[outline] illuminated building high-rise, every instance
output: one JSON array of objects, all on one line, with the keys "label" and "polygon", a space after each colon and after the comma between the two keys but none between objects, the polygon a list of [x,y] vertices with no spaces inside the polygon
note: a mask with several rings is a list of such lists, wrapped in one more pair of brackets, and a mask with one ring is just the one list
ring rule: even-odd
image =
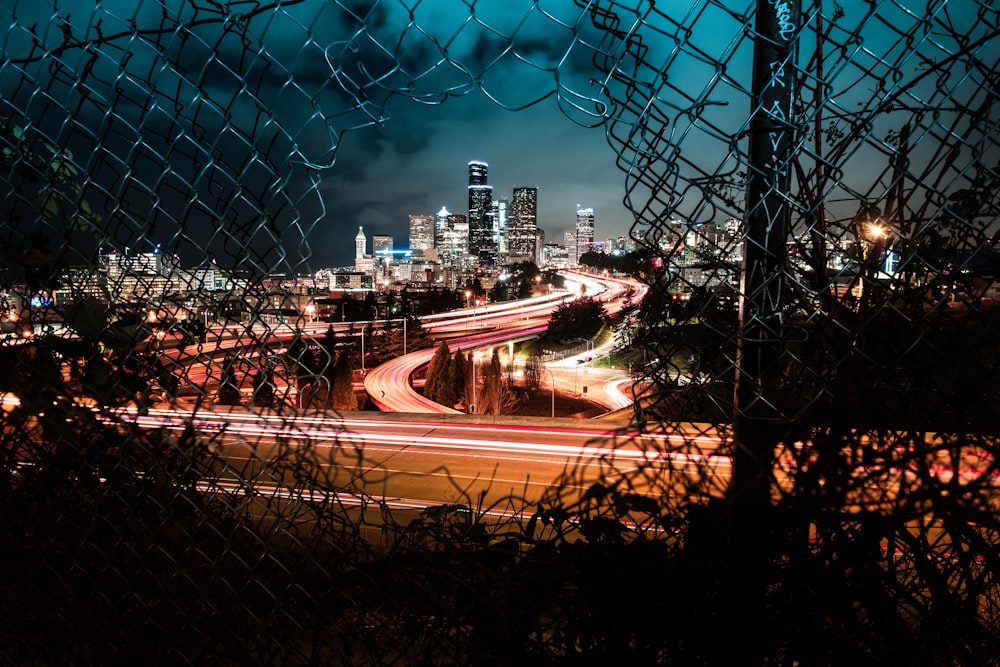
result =
[{"label": "illuminated building high-rise", "polygon": [[595,217],[593,208],[582,208],[577,204],[576,223],[576,243],[577,247],[576,260],[578,263],[581,256],[590,250],[594,242],[594,231]]},{"label": "illuminated building high-rise", "polygon": [[506,237],[508,225],[509,200],[505,197],[500,197],[493,202],[494,230],[497,241],[497,245],[498,257],[506,258],[508,251],[507,241]]},{"label": "illuminated building high-rise", "polygon": [[393,262],[393,237],[385,235],[374,235],[372,244],[374,261],[380,275],[384,276],[389,273],[389,268]]},{"label": "illuminated building high-rise", "polygon": [[425,251],[434,248],[435,220],[434,216],[426,214],[409,214],[409,242],[410,248],[416,257],[425,257]]},{"label": "illuminated building high-rise", "polygon": [[480,266],[495,267],[497,259],[497,240],[494,231],[493,195],[492,186],[487,184],[487,174],[488,166],[485,162],[473,161],[468,164],[469,181],[468,194],[469,253],[477,258]]},{"label": "illuminated building high-rise", "polygon": [[443,206],[441,210],[437,214],[435,218],[434,229],[434,248],[440,248],[444,237],[449,228],[449,219],[452,214],[448,212],[447,208]]},{"label": "illuminated building high-rise", "polygon": [[538,187],[515,187],[508,214],[507,241],[509,263],[530,262],[537,262],[537,217]]},{"label": "illuminated building high-rise", "polygon": [[380,257],[391,258],[394,249],[393,244],[393,237],[385,235],[375,235],[373,238],[373,254]]},{"label": "illuminated building high-rise", "polygon": [[572,265],[576,265],[579,258],[577,252],[576,230],[565,230],[563,244],[567,251],[567,261]]},{"label": "illuminated building high-rise", "polygon": [[363,259],[366,255],[367,238],[363,231],[363,227],[359,227],[359,230],[355,238],[356,252],[356,259]]}]

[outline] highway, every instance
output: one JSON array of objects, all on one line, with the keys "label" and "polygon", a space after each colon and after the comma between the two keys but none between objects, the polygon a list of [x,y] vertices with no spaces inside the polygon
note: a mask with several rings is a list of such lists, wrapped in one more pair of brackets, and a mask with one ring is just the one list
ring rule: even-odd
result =
[{"label": "highway", "polygon": [[[401,414],[273,412],[251,408],[200,407],[197,411],[153,406],[143,416],[130,409],[116,411],[118,418],[144,428],[178,432],[193,427],[218,456],[216,476],[205,484],[221,489],[270,489],[271,493],[346,491],[393,506],[421,507],[449,503],[505,508],[503,512],[519,512],[545,500],[551,503],[576,499],[596,481],[641,470],[660,470],[646,489],[636,488],[632,492],[659,497],[667,486],[686,489],[688,477],[719,479],[715,489],[721,493],[729,474],[729,459],[714,454],[722,439],[699,434],[641,435],[623,425],[573,420],[465,416],[425,399],[409,385],[413,371],[428,363],[435,350],[431,348],[404,355],[371,371],[364,386],[380,408]],[[436,335],[448,335],[451,349],[480,349],[534,337],[546,330],[550,313],[560,304],[584,294],[602,300],[608,312],[621,310],[625,294],[645,289],[636,282],[578,276],[566,292],[424,318],[424,325]],[[298,334],[289,326],[263,327],[259,323],[250,330],[214,331],[219,344],[211,353],[237,348],[249,334],[256,343],[284,339]],[[578,367],[570,356],[552,376],[576,389],[580,374],[609,383],[618,382],[610,371]],[[195,364],[190,370],[199,377],[209,377],[218,361],[199,354],[199,345],[164,352],[177,363]],[[305,330],[321,334],[330,324],[316,323]]]},{"label": "highway", "polygon": [[[565,271],[566,288],[530,298],[462,309],[420,317],[422,325],[434,340],[448,339],[452,351],[487,349],[507,342],[530,339],[545,331],[549,318],[554,309],[583,295],[601,300],[608,314],[619,313],[625,302],[625,296],[631,293],[633,302],[638,304],[648,287],[634,280],[604,277],[596,278],[587,274]],[[377,326],[383,321],[337,323],[297,321],[294,325],[286,323],[267,325],[260,321],[249,324],[231,324],[221,327],[209,327],[207,335],[214,343],[210,349],[207,344],[165,348],[161,354],[167,364],[185,366],[185,378],[189,384],[202,385],[221,377],[222,352],[245,350],[251,355],[258,354],[263,343],[280,345],[302,335],[323,335],[329,327],[342,334]],[[427,400],[411,386],[411,375],[429,362],[437,346],[433,346],[395,359],[369,372],[364,379],[364,388],[379,410],[391,412],[456,412],[450,408]],[[590,387],[591,400],[613,409],[629,404],[627,396],[611,387],[606,393],[602,384]],[[557,380],[558,390],[569,393],[570,381]],[[566,378],[565,371],[552,367],[552,378]],[[607,382],[624,381],[628,376],[619,374]],[[276,376],[275,381],[282,385],[284,379]]]},{"label": "highway", "polygon": [[[202,484],[203,489],[317,502],[374,503],[387,508],[410,509],[457,504],[497,516],[519,516],[540,506],[570,508],[590,494],[596,482],[606,487],[622,482],[621,491],[634,497],[699,502],[708,497],[723,498],[731,476],[728,437],[706,424],[673,425],[670,431],[647,432],[629,424],[568,419],[492,417],[437,414],[405,415],[367,412],[323,413],[289,410],[278,412],[216,407],[212,410],[151,409],[147,415],[137,415],[135,409],[118,411],[118,418],[141,428],[179,433],[192,426],[215,453],[213,472]],[[981,494],[993,509],[1000,507],[1000,476],[981,452],[964,451],[960,468],[953,452],[941,449],[938,461],[925,467],[853,466],[850,473],[857,480],[844,502],[855,511],[884,511],[920,478],[955,484]],[[813,463],[794,453],[797,446],[776,454],[772,486],[776,499],[791,490],[797,477]]]},{"label": "highway", "polygon": [[[550,295],[514,302],[495,304],[477,309],[470,309],[424,318],[424,326],[435,335],[450,334],[449,345],[451,351],[489,349],[510,341],[527,339],[538,336],[545,331],[554,306],[577,299],[581,294],[601,300],[608,314],[617,314],[624,307],[627,295],[631,294],[636,303],[648,287],[635,281],[610,278],[595,278],[586,274],[566,272],[568,289],[554,298]],[[458,413],[452,408],[427,400],[411,386],[411,375],[429,363],[436,350],[432,348],[403,355],[372,370],[365,378],[365,390],[380,411],[410,413]],[[631,404],[631,399],[617,388],[630,377],[622,370],[589,368],[589,358],[596,359],[601,354],[606,354],[615,344],[609,341],[595,350],[563,359],[561,365],[549,364],[548,391],[555,382],[557,392],[582,395],[585,385],[589,399],[612,410]],[[582,370],[586,379],[601,378],[598,383],[578,384],[581,368],[585,363],[588,367]]]},{"label": "highway", "polygon": [[303,412],[276,414],[217,408],[213,412],[153,409],[146,416],[124,411],[119,416],[144,428],[180,432],[190,424],[210,442],[217,459],[215,477],[204,484],[221,489],[252,488],[254,493],[272,494],[334,491],[378,502],[388,507],[411,508],[453,503],[485,508],[496,514],[519,514],[543,502],[567,504],[578,501],[594,483],[628,476],[649,481],[630,489],[633,494],[657,497],[668,491],[683,492],[695,480],[721,494],[730,476],[730,459],[714,452],[724,440],[710,432],[643,434],[625,424],[609,424],[565,419],[513,419],[452,415],[399,415],[372,413],[315,414]]}]

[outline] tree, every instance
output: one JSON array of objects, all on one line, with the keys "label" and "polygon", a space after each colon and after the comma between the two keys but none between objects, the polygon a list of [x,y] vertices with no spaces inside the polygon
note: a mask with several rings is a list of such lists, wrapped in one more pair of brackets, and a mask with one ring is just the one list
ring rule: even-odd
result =
[{"label": "tree", "polygon": [[606,317],[603,304],[593,298],[585,297],[560,305],[552,314],[548,328],[542,338],[542,342],[552,345],[558,345],[580,338],[590,338],[597,334],[605,323]]},{"label": "tree", "polygon": [[439,345],[427,368],[423,395],[430,400],[445,404],[441,399],[442,390],[448,383],[449,379],[448,375],[451,364],[451,353],[445,339]]},{"label": "tree", "polygon": [[510,379],[509,369],[505,372],[500,361],[498,349],[494,349],[490,358],[482,367],[483,385],[478,397],[478,411],[483,414],[490,414],[497,415],[510,413],[518,402],[518,397]]},{"label": "tree", "polygon": [[220,405],[235,406],[241,404],[241,395],[235,374],[234,363],[234,359],[231,354],[227,354],[223,363],[222,375],[219,386],[216,399],[216,403]]},{"label": "tree", "polygon": [[331,324],[326,331],[320,341],[320,347],[323,352],[325,352],[326,358],[332,363],[337,353],[338,338],[332,324]]},{"label": "tree", "polygon": [[458,349],[454,354],[453,364],[454,384],[459,393],[459,398],[467,407],[474,404],[475,396],[475,391],[474,389],[476,381],[471,353],[465,353]]},{"label": "tree", "polygon": [[500,414],[502,399],[502,370],[499,358],[498,352],[495,348],[488,362],[482,365],[483,384],[478,396],[478,411],[483,414]]},{"label": "tree", "polygon": [[273,379],[273,370],[269,364],[266,364],[256,372],[253,377],[253,394],[252,401],[254,406],[268,408],[274,408],[276,403],[275,386]]},{"label": "tree", "polygon": [[324,366],[313,348],[309,346],[301,335],[296,335],[288,347],[284,355],[287,367],[293,376],[300,391],[305,390],[307,386],[312,385],[323,371]]},{"label": "tree", "polygon": [[461,390],[464,380],[454,358],[447,358],[442,375],[444,378],[439,388],[437,402],[449,407],[455,406],[461,400]]},{"label": "tree", "polygon": [[0,143],[4,147],[0,153],[0,166],[11,175],[7,180],[21,192],[32,192],[36,198],[35,213],[39,219],[51,223],[62,222],[67,232],[85,231],[102,240],[106,236],[100,228],[102,218],[84,196],[84,185],[70,151],[53,145],[37,134],[33,134],[21,126],[9,124],[5,117],[0,117]]},{"label": "tree", "polygon": [[342,410],[356,410],[358,406],[357,398],[353,386],[353,369],[350,358],[346,351],[339,354],[333,367],[331,385],[331,401],[333,409]]},{"label": "tree", "polygon": [[408,352],[416,351],[428,347],[431,341],[429,336],[423,326],[421,319],[417,317],[408,315],[406,319],[406,348]]},{"label": "tree", "polygon": [[533,397],[540,389],[542,382],[542,366],[541,357],[537,352],[533,352],[526,358],[523,374],[523,385],[528,395]]}]

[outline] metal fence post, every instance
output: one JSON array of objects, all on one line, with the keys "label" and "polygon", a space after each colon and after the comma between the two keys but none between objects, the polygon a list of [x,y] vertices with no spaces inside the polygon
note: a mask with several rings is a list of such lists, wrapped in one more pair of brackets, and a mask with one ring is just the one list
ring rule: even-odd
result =
[{"label": "metal fence post", "polygon": [[769,474],[767,468],[782,414],[780,393],[784,275],[791,203],[790,190],[790,166],[795,129],[792,123],[794,84],[792,73],[793,58],[799,25],[799,0],[758,0],[757,5],[752,111],[749,129],[749,176],[746,199],[744,261],[741,279],[736,390],[734,486],[739,493],[741,487]]},{"label": "metal fence post", "polygon": [[756,17],[745,217],[744,262],[741,278],[736,389],[735,396],[733,474],[729,491],[730,530],[728,554],[731,598],[729,629],[746,639],[733,648],[749,663],[760,663],[763,628],[757,627],[765,601],[768,569],[767,545],[771,522],[770,501],[771,462],[783,428],[780,385],[783,341],[782,319],[786,249],[791,209],[790,174],[794,134],[793,117],[795,46],[799,31],[800,0],[757,0]]}]

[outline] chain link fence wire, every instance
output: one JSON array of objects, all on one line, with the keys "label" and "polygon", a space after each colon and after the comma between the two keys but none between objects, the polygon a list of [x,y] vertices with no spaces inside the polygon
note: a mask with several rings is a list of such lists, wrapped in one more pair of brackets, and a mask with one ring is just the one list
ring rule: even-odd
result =
[{"label": "chain link fence wire", "polygon": [[[602,0],[563,2],[67,2],[5,0],[0,67],[3,457],[0,664],[826,664],[989,665],[998,663],[998,360],[999,10],[990,2],[694,2],[686,4]],[[350,425],[351,393],[336,395],[338,360],[364,361],[334,333],[304,333],[302,312],[278,277],[314,272],[310,239],[326,221],[321,187],[346,139],[397,121],[387,111],[396,100],[443,106],[465,95],[481,95],[514,112],[553,98],[569,122],[604,131],[621,167],[623,200],[633,214],[631,272],[651,288],[627,326],[637,394],[629,427],[603,434],[540,495],[479,491],[446,462],[431,472],[455,478],[441,505],[401,509],[379,490],[404,473],[380,457]],[[509,76],[532,83],[511,93]]]}]

